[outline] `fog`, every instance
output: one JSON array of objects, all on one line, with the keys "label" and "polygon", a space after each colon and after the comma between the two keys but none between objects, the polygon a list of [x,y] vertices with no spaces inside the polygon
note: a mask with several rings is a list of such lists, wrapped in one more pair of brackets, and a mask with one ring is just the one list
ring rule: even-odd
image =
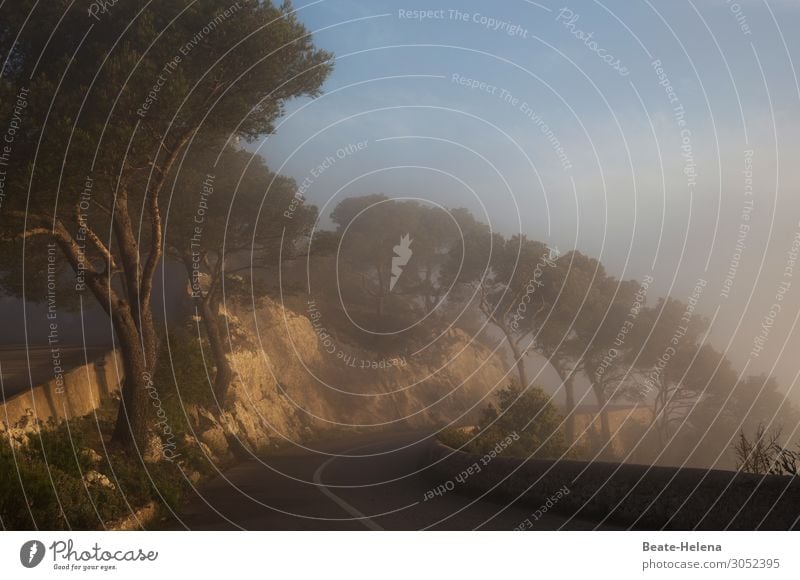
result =
[{"label": "fog", "polygon": [[[708,2],[643,4],[575,2],[567,13],[512,3],[487,9],[482,3],[466,2],[458,7],[471,16],[463,22],[449,15],[420,20],[400,18],[392,2],[376,2],[368,12],[351,1],[307,13],[321,45],[337,53],[336,67],[324,97],[295,105],[277,133],[252,149],[269,158],[272,166],[303,181],[325,157],[350,143],[367,142],[366,148],[340,159],[310,184],[306,197],[325,211],[343,197],[380,192],[392,197],[416,197],[448,207],[466,207],[504,235],[519,232],[566,250],[574,248],[601,260],[611,274],[623,278],[655,277],[654,294],[685,298],[700,277],[708,281],[699,309],[713,321],[709,341],[748,373],[774,373],[796,403],[800,398],[792,389],[798,372],[792,356],[800,346],[794,328],[800,305],[800,290],[790,288],[759,355],[750,356],[763,319],[767,316],[781,282],[791,282],[791,253],[799,227],[798,173],[800,92],[793,60],[799,41],[787,32],[798,22],[800,11],[792,2]],[[622,60],[629,71],[624,77],[599,58],[575,34],[589,32],[600,47]],[[341,24],[333,31],[325,26],[370,14],[368,34],[346,34],[346,30],[365,30],[358,22]],[[522,26],[525,31],[513,34],[503,25],[493,31],[483,16]],[[556,139],[565,153],[560,157],[552,140]]]},{"label": "fog", "polygon": [[[792,32],[800,23],[800,8],[793,2],[712,1],[647,3],[578,1],[565,8],[515,1],[491,6],[474,0],[435,10],[418,1],[399,8],[387,0],[367,4],[345,0],[298,8],[297,16],[313,35],[316,46],[333,54],[333,70],[318,95],[288,100],[267,136],[236,142],[236,151],[252,156],[240,175],[263,162],[276,174],[292,178],[297,193],[276,203],[266,190],[252,212],[259,217],[266,206],[272,223],[293,224],[298,208],[317,208],[310,239],[330,234],[338,238],[337,258],[351,259],[351,277],[364,276],[362,249],[398,241],[377,238],[391,230],[398,240],[414,224],[389,220],[379,232],[364,230],[349,251],[344,206],[363,204],[362,213],[384,203],[449,215],[462,241],[470,235],[461,226],[481,224],[510,244],[517,235],[546,245],[562,256],[582,255],[597,260],[614,282],[651,280],[644,306],[657,313],[663,297],[690,304],[695,317],[709,320],[695,347],[710,346],[732,365],[736,383],[760,375],[776,378],[787,405],[773,405],[774,416],[740,416],[741,421],[772,422],[783,411],[800,405],[796,353],[800,348],[800,288],[797,283],[800,248],[800,167],[800,88],[793,60],[800,42]],[[430,295],[384,305],[384,272],[378,268],[378,290],[359,289],[322,258],[310,257],[308,268],[344,324],[347,299],[358,305],[361,323],[392,324],[429,305]],[[4,298],[0,312],[8,324],[4,343],[44,342],[47,334],[45,308],[32,297],[26,302]],[[65,313],[64,341],[110,344],[110,324],[96,306],[86,303],[83,324],[77,312]],[[161,295],[154,303],[159,322],[179,310],[187,279],[178,255],[162,261],[168,276],[155,279]],[[562,377],[540,348],[523,355],[528,376],[562,406],[566,404]],[[476,331],[514,366],[513,350],[487,317]],[[577,407],[594,405],[587,374],[576,378]],[[302,286],[311,297],[310,281],[300,271],[279,280]],[[446,266],[432,259],[426,274],[442,282]],[[456,250],[430,238],[432,255]],[[444,234],[446,220],[417,233]],[[452,307],[460,300],[448,290],[439,304]],[[466,311],[480,319],[479,304],[467,301]],[[786,439],[796,439],[795,425],[784,425]],[[462,281],[456,274],[452,285],[481,282],[478,276]],[[230,258],[246,266],[246,250]],[[653,406],[652,392],[636,403]],[[190,155],[180,163],[201,165]],[[368,302],[379,294],[376,313]],[[613,404],[631,404],[635,398],[623,398]],[[179,197],[173,212],[184,210]]]}]

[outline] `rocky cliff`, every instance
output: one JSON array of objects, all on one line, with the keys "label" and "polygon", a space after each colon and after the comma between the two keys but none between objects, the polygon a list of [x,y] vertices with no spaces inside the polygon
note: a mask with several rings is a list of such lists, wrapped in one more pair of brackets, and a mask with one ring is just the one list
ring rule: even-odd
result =
[{"label": "rocky cliff", "polygon": [[[332,429],[369,429],[412,428],[454,422],[471,422],[493,387],[506,381],[507,372],[500,357],[459,329],[449,330],[421,354],[403,353],[379,357],[369,351],[346,344],[322,329],[313,316],[295,313],[270,300],[256,312],[230,312],[229,327],[235,347],[231,360],[236,375],[227,399],[216,410],[187,406],[192,433],[186,434],[185,440],[199,439],[210,456],[222,459],[241,449],[258,453],[284,441],[303,441]],[[117,395],[121,371],[117,355],[112,353],[101,363],[75,369],[66,375],[65,388],[56,394],[54,384],[43,385],[5,401],[0,410],[0,431],[8,429],[20,436],[53,418],[59,420],[91,413],[104,400]]]},{"label": "rocky cliff", "polygon": [[321,327],[313,317],[296,313],[269,301],[255,313],[228,314],[237,347],[232,359],[236,377],[217,420],[201,412],[197,418],[203,428],[199,438],[216,451],[224,451],[223,439],[254,452],[284,440],[298,441],[331,429],[354,428],[368,429],[413,428],[453,422],[470,422],[485,404],[492,388],[506,381],[507,372],[502,361],[488,348],[459,329],[449,330],[420,354],[402,353],[379,357],[367,350],[346,344]]}]

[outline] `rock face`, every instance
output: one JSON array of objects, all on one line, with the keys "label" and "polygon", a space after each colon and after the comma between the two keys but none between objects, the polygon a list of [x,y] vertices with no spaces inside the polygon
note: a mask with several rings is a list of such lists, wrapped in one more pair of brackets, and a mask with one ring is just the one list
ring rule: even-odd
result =
[{"label": "rock face", "polygon": [[[229,313],[231,338],[235,348],[231,360],[236,376],[221,409],[187,408],[195,440],[209,456],[224,459],[241,451],[260,452],[286,441],[302,441],[334,428],[412,428],[452,422],[470,422],[485,404],[493,388],[507,381],[507,372],[501,358],[460,330],[450,330],[421,354],[376,358],[375,354],[346,344],[323,334],[310,318],[293,312],[272,301],[267,301],[257,312]],[[56,393],[55,384],[42,385],[8,400],[0,411],[0,428],[22,438],[52,418],[57,420],[85,415],[97,408],[103,400],[118,395],[122,366],[117,353],[110,353],[104,360],[73,370],[65,376],[65,390]]]},{"label": "rock face", "polygon": [[[253,452],[286,439],[294,441],[332,428],[412,428],[452,422],[468,422],[485,406],[492,389],[508,380],[503,361],[488,348],[457,329],[448,331],[430,348],[415,356],[400,355],[376,358],[374,354],[343,343],[320,332],[309,317],[294,313],[273,302],[268,302],[260,310],[238,317],[229,313],[231,323],[246,340],[235,351],[232,361],[236,377],[218,420],[226,435]],[[207,429],[209,448],[219,442],[219,431]]]},{"label": "rock face", "polygon": [[94,470],[90,470],[84,474],[83,479],[87,484],[92,485],[92,484],[97,485],[111,489],[115,489],[115,485],[110,480],[107,476]]}]

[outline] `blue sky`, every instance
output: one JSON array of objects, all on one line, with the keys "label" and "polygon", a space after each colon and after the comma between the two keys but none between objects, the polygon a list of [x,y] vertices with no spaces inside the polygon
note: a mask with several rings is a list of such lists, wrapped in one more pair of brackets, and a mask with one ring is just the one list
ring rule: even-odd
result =
[{"label": "blue sky", "polygon": [[[796,32],[800,23],[800,3],[794,1],[658,0],[594,2],[462,1],[449,3],[327,0],[318,2],[294,2],[300,17],[314,33],[317,45],[337,54],[336,68],[320,99],[293,102],[277,132],[257,146],[272,168],[302,181],[326,158],[352,143],[367,143],[356,154],[345,154],[309,184],[307,198],[328,212],[343,197],[375,192],[420,198],[449,207],[466,207],[504,233],[522,232],[565,249],[577,248],[602,260],[613,274],[628,278],[654,274],[658,290],[684,299],[701,276],[710,282],[702,307],[705,314],[716,314],[714,344],[745,360],[753,334],[735,326],[742,319],[756,326],[774,297],[799,220],[798,177],[800,90],[793,60],[800,54]],[[752,159],[753,208],[747,240],[729,299],[719,294],[735,248],[745,196],[744,168]],[[783,316],[770,339],[776,359],[787,338],[793,340],[792,317]],[[407,17],[415,10],[437,11],[424,20]],[[749,362],[755,370],[771,370],[763,358]],[[789,299],[800,311],[800,282]],[[786,367],[783,382],[794,381]]]}]

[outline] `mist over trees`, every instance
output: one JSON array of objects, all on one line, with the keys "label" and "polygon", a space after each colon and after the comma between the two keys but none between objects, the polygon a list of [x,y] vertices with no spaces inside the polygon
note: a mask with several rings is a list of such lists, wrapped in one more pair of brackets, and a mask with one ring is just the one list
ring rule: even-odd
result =
[{"label": "mist over trees", "polygon": [[[611,458],[611,439],[624,435],[623,459],[630,461],[716,464],[740,433],[754,432],[766,421],[774,431],[798,417],[771,376],[743,376],[708,341],[708,322],[688,303],[647,293],[650,280],[618,280],[599,261],[576,250],[562,252],[527,234],[502,235],[462,208],[450,209],[378,194],[342,199],[329,214],[333,229],[321,230],[317,208],[301,202],[294,180],[275,173],[245,144],[273,131],[289,99],[318,95],[332,68],[332,55],[316,48],[288,2],[278,7],[268,2],[237,4],[235,18],[211,2],[176,2],[139,15],[137,6],[120,3],[100,16],[100,24],[86,17],[89,0],[47,2],[35,8],[40,24],[15,37],[34,1],[25,0],[0,23],[0,47],[9,55],[0,84],[0,117],[11,117],[23,94],[25,120],[15,137],[0,219],[4,264],[0,285],[6,294],[67,309],[90,297],[109,315],[122,356],[125,377],[113,441],[124,450],[144,449],[150,435],[147,394],[164,338],[153,313],[156,273],[165,260],[184,269],[191,306],[213,370],[210,389],[221,404],[233,379],[227,310],[230,305],[253,307],[276,290],[278,274],[294,265],[309,272],[301,291],[323,304],[332,331],[368,350],[414,353],[457,327],[479,340],[503,342],[516,381],[500,407],[534,387],[525,362],[539,356],[556,373],[564,400],[564,445],[578,442],[579,389],[589,388],[599,416],[599,444],[590,453]],[[613,427],[608,411],[616,403],[649,409],[648,422]],[[211,31],[196,43],[186,43],[207,27]]]},{"label": "mist over trees", "polygon": [[[733,445],[740,431],[751,431],[763,420],[772,421],[774,427],[798,417],[772,377],[741,377],[728,359],[707,341],[709,321],[696,311],[696,301],[653,296],[651,276],[641,280],[620,280],[609,274],[599,261],[576,251],[563,252],[522,235],[505,236],[492,230],[463,209],[451,210],[452,220],[460,226],[454,231],[448,230],[440,208],[374,195],[342,200],[332,212],[337,249],[336,287],[344,304],[355,305],[353,312],[363,315],[360,321],[374,329],[402,328],[419,320],[425,337],[434,337],[441,328],[462,326],[471,333],[492,335],[506,347],[514,371],[515,397],[533,387],[525,361],[534,356],[542,358],[560,379],[554,393],[564,395],[563,439],[571,445],[586,435],[577,430],[578,390],[590,390],[598,417],[597,447],[583,451],[589,456],[669,464],[732,465]],[[395,291],[388,291],[393,244],[409,233],[414,252]],[[612,428],[608,412],[616,406],[647,411],[645,423],[638,418]],[[403,339],[395,337],[394,346],[420,339],[410,332]],[[623,448],[615,452],[610,444],[614,436],[623,442]],[[376,346],[380,341],[365,334],[362,344]],[[437,317],[428,317],[432,304],[438,304]],[[441,222],[433,237],[430,224]],[[333,269],[319,278],[334,276]]]}]

